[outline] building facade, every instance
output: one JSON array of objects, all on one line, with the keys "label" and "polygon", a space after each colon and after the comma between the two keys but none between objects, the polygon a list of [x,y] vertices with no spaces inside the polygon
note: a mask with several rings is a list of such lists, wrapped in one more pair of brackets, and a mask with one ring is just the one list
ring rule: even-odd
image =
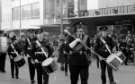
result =
[{"label": "building facade", "polygon": [[[23,29],[27,29],[34,28],[36,29],[40,27],[40,25],[47,25],[60,24],[61,22],[61,16],[63,16],[63,18],[68,16],[68,7],[69,5],[68,0],[1,0],[2,2],[2,28],[5,30],[10,30]],[[63,4],[61,7],[61,3]]]},{"label": "building facade", "polygon": [[2,19],[1,14],[1,0],[0,3],[0,31],[1,29],[1,17]]},{"label": "building facade", "polygon": [[[66,18],[73,13],[77,11],[83,10],[87,10],[87,0],[1,0],[2,2],[2,29],[7,30],[25,29],[35,28],[36,29],[40,27],[42,25],[48,25],[61,24],[62,18]],[[69,22],[65,21],[64,20],[63,24],[67,24]]]},{"label": "building facade", "polygon": [[11,4],[11,0],[1,0],[1,13],[2,11],[1,16],[2,16],[1,23],[1,28],[2,30],[6,30],[10,28],[11,28],[12,21],[12,17]]},{"label": "building facade", "polygon": [[98,7],[101,8],[113,7],[127,5],[131,5],[135,4],[135,0],[98,0]]}]

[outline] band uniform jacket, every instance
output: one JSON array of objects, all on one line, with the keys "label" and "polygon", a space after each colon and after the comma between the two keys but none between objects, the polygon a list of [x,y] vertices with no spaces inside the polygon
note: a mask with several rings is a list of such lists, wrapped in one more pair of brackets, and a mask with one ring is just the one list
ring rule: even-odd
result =
[{"label": "band uniform jacket", "polygon": [[[75,51],[70,48],[69,45],[69,44],[67,44],[67,48],[69,48],[65,50],[70,50],[69,53],[70,53],[69,58],[69,65],[74,66],[85,66],[89,65],[90,62],[88,61],[90,61],[88,57],[89,57],[88,54],[89,50],[84,48],[84,47],[80,50],[79,51]],[[90,47],[91,46],[90,43],[90,38],[86,35],[83,35],[83,39],[85,36],[87,36],[87,38],[85,44],[86,46]],[[69,41],[68,41],[68,43],[71,42]],[[73,38],[69,39],[71,40]]]},{"label": "band uniform jacket", "polygon": [[[107,58],[110,54],[106,47],[105,48],[105,44],[99,39],[101,38],[97,38],[95,43],[94,50],[94,51],[104,58]],[[111,51],[112,51],[115,46],[116,43],[113,41],[113,39],[107,36],[106,38],[103,38]]]},{"label": "band uniform jacket", "polygon": [[[9,58],[12,60],[17,56],[15,52],[14,51],[14,49],[17,51],[18,54],[22,52],[21,51],[18,46],[17,43],[12,44],[12,43],[9,43],[8,52]],[[12,48],[11,44],[15,47],[13,48],[15,49]]]},{"label": "band uniform jacket", "polygon": [[[34,58],[35,54],[35,49],[34,49],[36,38],[30,39],[31,38],[27,38],[26,41],[26,46],[27,44],[26,51],[26,55],[27,53],[29,57]],[[29,42],[28,43],[28,41],[29,41]]]},{"label": "band uniform jacket", "polygon": [[[48,53],[48,57],[52,56],[53,50],[54,52],[53,48],[48,41],[44,40],[43,41],[39,41],[41,45],[41,46],[44,50],[44,51]],[[43,53],[39,54],[41,53],[37,54],[36,53],[37,52],[42,52],[41,48],[36,44],[34,45],[36,45],[33,51],[35,51],[35,56],[34,59],[37,59],[40,63],[44,61],[46,58],[46,57]]]}]

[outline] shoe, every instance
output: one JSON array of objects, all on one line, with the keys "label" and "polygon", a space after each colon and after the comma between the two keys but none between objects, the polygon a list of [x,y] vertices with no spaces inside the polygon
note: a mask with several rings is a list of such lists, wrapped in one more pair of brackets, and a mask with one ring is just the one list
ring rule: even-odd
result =
[{"label": "shoe", "polygon": [[10,77],[13,79],[14,79],[14,76]]},{"label": "shoe", "polygon": [[35,80],[31,80],[31,84],[35,84]]},{"label": "shoe", "polygon": [[116,84],[116,82],[110,82],[110,84]]},{"label": "shoe", "polygon": [[4,70],[1,71],[4,73],[6,73],[6,71]]},{"label": "shoe", "polygon": [[6,71],[4,70],[0,70],[1,73],[6,73]]},{"label": "shoe", "polygon": [[17,77],[16,75],[16,79],[19,79],[18,75]]},{"label": "shoe", "polygon": [[64,67],[61,67],[61,71],[64,71]]},{"label": "shoe", "polygon": [[65,76],[68,76],[68,72],[65,72]]}]

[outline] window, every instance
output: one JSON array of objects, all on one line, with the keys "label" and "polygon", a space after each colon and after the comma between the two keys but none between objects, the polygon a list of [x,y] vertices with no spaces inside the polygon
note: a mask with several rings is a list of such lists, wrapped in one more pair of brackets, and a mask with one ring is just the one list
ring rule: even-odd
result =
[{"label": "window", "polygon": [[[31,4],[23,5],[21,8],[21,18],[24,19],[36,19],[40,17],[40,8],[39,3],[33,3]],[[18,7],[12,8],[12,16],[13,20],[19,20],[20,18],[20,6]]]},{"label": "window", "polygon": [[20,18],[20,8],[18,7],[14,8],[12,8],[12,19],[15,20],[19,20]]},{"label": "window", "polygon": [[22,6],[22,19],[30,19],[31,17],[31,5],[24,5],[26,6]]},{"label": "window", "polygon": [[31,5],[32,7],[31,6],[32,10],[32,18],[39,18],[40,16],[40,8],[39,3],[35,3]]}]

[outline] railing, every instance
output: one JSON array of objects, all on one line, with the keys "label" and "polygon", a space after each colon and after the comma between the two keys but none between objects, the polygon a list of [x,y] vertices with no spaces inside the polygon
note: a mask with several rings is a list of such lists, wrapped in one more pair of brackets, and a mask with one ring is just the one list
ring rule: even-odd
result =
[{"label": "railing", "polygon": [[102,8],[94,10],[83,10],[79,11],[75,14],[72,13],[73,14],[70,13],[68,13],[72,15],[70,16],[69,14],[69,17],[81,17],[86,16],[92,17],[96,16],[94,17],[99,16],[106,16],[119,15],[135,14],[135,5],[127,5],[123,6],[111,7],[106,8]]}]

